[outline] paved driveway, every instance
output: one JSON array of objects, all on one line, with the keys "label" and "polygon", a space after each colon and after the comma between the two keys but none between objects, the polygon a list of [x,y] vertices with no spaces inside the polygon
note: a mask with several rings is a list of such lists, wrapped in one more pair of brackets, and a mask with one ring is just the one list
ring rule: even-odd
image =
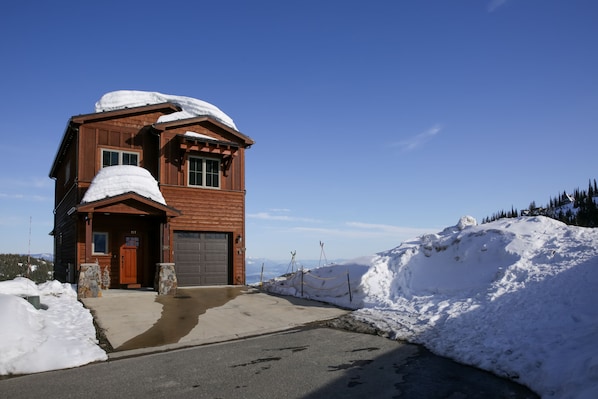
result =
[{"label": "paved driveway", "polygon": [[114,352],[108,353],[111,358],[127,356],[150,352],[231,340],[281,331],[312,322],[332,319],[348,313],[348,311],[324,304],[297,298],[273,296],[248,287],[236,286],[219,287],[179,288],[176,296],[158,296],[154,291],[132,290],[104,290],[102,298],[87,298],[82,300],[85,306],[91,310],[98,325],[102,329]]},{"label": "paved driveway", "polygon": [[505,398],[538,399],[537,395],[522,387],[471,367],[467,367],[434,355],[417,346],[394,341],[377,336],[317,327],[299,327],[287,331],[246,339],[97,363],[77,368],[23,376],[0,381],[0,396],[13,399],[46,398],[174,398],[300,398],[307,399],[331,398],[479,399],[500,399]]}]

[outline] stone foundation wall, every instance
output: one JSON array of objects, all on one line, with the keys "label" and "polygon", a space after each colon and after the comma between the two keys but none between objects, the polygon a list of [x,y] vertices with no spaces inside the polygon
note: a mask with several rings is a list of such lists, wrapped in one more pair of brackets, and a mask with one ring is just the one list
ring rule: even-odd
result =
[{"label": "stone foundation wall", "polygon": [[78,298],[94,298],[102,296],[101,281],[101,271],[98,263],[81,263],[78,282]]},{"label": "stone foundation wall", "polygon": [[175,263],[158,263],[156,269],[156,275],[155,279],[154,288],[158,293],[158,295],[176,295],[177,285],[177,280],[175,268]]}]

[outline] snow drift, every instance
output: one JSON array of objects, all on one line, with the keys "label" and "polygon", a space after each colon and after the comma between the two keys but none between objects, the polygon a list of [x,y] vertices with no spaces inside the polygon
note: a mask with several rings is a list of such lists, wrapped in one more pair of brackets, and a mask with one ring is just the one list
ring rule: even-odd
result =
[{"label": "snow drift", "polygon": [[[515,380],[526,385],[546,398],[598,398],[598,271],[598,229],[569,226],[547,217],[528,217],[501,220],[478,226],[473,218],[465,217],[456,225],[436,234],[427,234],[372,257],[316,269],[273,280],[264,285],[266,289],[280,294],[302,296],[357,309],[352,316],[376,326],[394,338],[422,344],[434,352]],[[350,285],[352,298],[347,294]]]},{"label": "snow drift", "polygon": [[[28,279],[20,277],[13,280],[0,282],[0,375],[32,373],[74,367],[96,361],[107,360],[107,354],[98,346],[92,315],[77,299],[77,295],[71,285],[53,281],[38,285]],[[37,309],[20,296],[39,296],[43,309]]]}]

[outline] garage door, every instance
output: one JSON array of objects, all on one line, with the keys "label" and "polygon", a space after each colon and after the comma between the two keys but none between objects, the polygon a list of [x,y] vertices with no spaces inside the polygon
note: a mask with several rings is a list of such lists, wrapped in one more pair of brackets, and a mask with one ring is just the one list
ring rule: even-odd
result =
[{"label": "garage door", "polygon": [[229,243],[229,234],[225,233],[214,233],[177,231],[174,238],[175,250],[175,263],[178,285],[183,286],[224,285],[229,284],[229,257],[228,253]]}]

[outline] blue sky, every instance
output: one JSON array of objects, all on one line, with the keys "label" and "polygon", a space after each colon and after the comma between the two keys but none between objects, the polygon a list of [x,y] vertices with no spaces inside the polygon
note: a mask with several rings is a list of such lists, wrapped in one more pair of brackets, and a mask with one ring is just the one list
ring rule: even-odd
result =
[{"label": "blue sky", "polygon": [[213,103],[233,118],[240,131],[257,141],[247,153],[247,255],[287,260],[295,249],[300,260],[318,258],[322,241],[328,258],[349,258],[394,248],[404,240],[454,224],[465,214],[481,219],[501,209],[526,208],[532,200],[542,205],[558,192],[586,186],[589,179],[598,178],[595,153],[598,146],[598,3],[592,0],[556,0],[318,1],[285,2],[277,1],[160,2],[156,1],[49,2],[25,0],[4,5],[0,20],[0,108],[3,122],[0,152],[0,252],[52,252],[53,181],[47,176],[69,116],[92,112],[95,103],[104,93],[122,89],[144,90],[194,97]]}]

